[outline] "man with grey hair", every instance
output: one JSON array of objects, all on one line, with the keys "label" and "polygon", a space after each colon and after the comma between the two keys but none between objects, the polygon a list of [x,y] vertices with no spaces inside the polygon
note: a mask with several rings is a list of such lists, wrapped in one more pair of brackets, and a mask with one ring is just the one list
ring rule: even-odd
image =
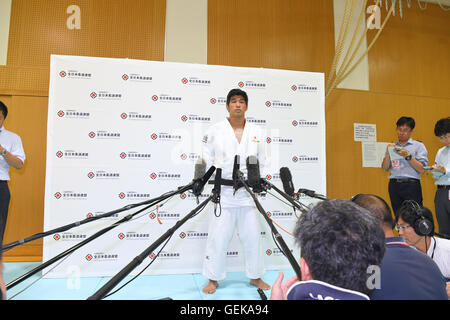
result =
[{"label": "man with grey hair", "polygon": [[302,273],[302,279],[298,279],[296,275],[282,284],[283,275],[282,271],[273,285],[271,296],[272,300],[286,299],[291,300],[330,300],[334,299],[351,300],[368,300],[370,289],[367,283],[371,275],[368,271],[370,266],[377,266],[381,263],[385,250],[385,239],[383,231],[378,221],[365,209],[347,200],[337,199],[330,199],[319,203],[299,218],[295,227],[294,234],[301,253],[300,265]]}]

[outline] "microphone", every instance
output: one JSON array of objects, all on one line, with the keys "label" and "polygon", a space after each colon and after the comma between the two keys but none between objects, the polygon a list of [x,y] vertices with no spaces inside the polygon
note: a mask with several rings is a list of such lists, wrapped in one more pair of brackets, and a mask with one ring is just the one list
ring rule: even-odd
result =
[{"label": "microphone", "polygon": [[221,184],[221,176],[222,170],[221,168],[217,168],[215,177],[214,186],[213,191],[212,189],[213,195],[212,202],[216,204],[220,202]]},{"label": "microphone", "polygon": [[326,200],[326,197],[320,194],[318,194],[314,191],[313,190],[305,189],[300,188],[297,192],[297,194],[303,193],[304,194],[310,197],[317,198],[322,200]]},{"label": "microphone", "polygon": [[285,167],[281,167],[283,168],[280,168],[280,176],[283,186],[285,193],[292,197],[294,197],[295,189],[294,191],[294,186],[292,180],[292,176],[290,171],[289,168]]},{"label": "microphone", "polygon": [[206,163],[203,159],[199,159],[196,164],[195,167],[194,177],[192,189],[193,194],[198,198],[201,194],[203,190],[205,185],[214,172],[216,168],[212,165],[206,173],[205,172],[206,167]]},{"label": "microphone", "polygon": [[217,208],[217,204],[220,204],[221,184],[221,178],[222,170],[221,168],[217,168],[215,177],[214,186],[213,191],[212,189],[213,196],[211,200],[214,204],[214,213],[216,213]]},{"label": "microphone", "polygon": [[238,173],[240,169],[240,157],[239,155],[235,155],[233,167],[232,177],[233,183],[234,194],[235,194],[238,188],[238,184],[239,180]]},{"label": "microphone", "polygon": [[259,162],[256,156],[250,155],[246,160],[247,171],[248,181],[249,186],[253,188],[253,192],[258,193],[264,191],[263,187],[262,186],[262,180],[260,174]]}]

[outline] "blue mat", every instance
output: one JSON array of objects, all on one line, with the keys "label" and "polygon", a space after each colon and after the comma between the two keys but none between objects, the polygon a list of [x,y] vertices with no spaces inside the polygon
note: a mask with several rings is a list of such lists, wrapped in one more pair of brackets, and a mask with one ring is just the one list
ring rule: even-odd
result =
[{"label": "blue mat", "polygon": [[[255,286],[250,286],[249,281],[244,272],[229,272],[226,279],[219,282],[219,286],[214,294],[204,294],[201,289],[209,282],[203,275],[199,274],[155,275],[140,276],[116,293],[104,299],[107,300],[156,300],[166,298],[170,298],[174,300],[262,300]],[[67,278],[55,279],[40,279],[41,271],[7,291],[7,298],[13,300],[84,300],[88,298],[110,280],[110,277],[101,277],[81,278],[76,281]],[[16,279],[41,264],[38,262],[5,262],[4,278],[6,284]],[[267,271],[263,278],[266,283],[272,285],[280,271]],[[286,280],[295,274],[293,270],[283,270]],[[118,288],[133,277],[127,277],[115,288],[111,292]],[[266,290],[265,294],[269,299],[271,290]]]}]

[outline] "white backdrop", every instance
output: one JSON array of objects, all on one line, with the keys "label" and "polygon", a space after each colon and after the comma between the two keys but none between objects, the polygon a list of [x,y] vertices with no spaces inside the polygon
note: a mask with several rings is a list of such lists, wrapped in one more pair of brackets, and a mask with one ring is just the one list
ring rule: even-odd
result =
[{"label": "white backdrop", "polygon": [[[315,190],[325,195],[326,188],[324,90],[324,75],[320,73],[267,69],[244,68],[178,63],[52,55],[51,60],[47,138],[47,156],[44,231],[153,198],[187,184],[193,179],[194,163],[199,157],[203,133],[211,125],[227,116],[225,105],[227,92],[233,88],[240,88],[247,92],[250,100],[246,119],[266,130],[273,175],[266,177],[282,190],[279,174],[280,167],[289,167],[296,190],[301,187]],[[188,192],[137,216],[77,250],[65,259],[48,267],[46,277],[66,277],[76,269],[79,276],[113,276],[196,206],[196,199]],[[213,213],[211,203],[203,211],[180,227],[145,274],[194,273],[201,272],[204,251],[208,230],[208,220]],[[138,209],[138,208],[110,217],[97,220],[44,239],[43,257],[46,261]],[[261,204],[276,223],[288,232],[278,229],[295,257],[299,258],[299,250],[290,234],[300,213],[268,194],[261,198]],[[274,244],[267,222],[260,216],[267,269],[283,269],[292,267]],[[227,271],[244,271],[244,259],[239,240],[235,233],[228,251]],[[152,260],[160,247],[131,273],[136,274]],[[210,193],[213,186],[207,186],[199,200],[205,199]],[[302,203],[309,204],[313,199],[301,198]]]}]

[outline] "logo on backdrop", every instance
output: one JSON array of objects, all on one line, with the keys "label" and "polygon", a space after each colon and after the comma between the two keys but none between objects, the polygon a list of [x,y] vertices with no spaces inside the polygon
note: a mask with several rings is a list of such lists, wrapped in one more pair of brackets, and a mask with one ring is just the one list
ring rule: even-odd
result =
[{"label": "logo on backdrop", "polygon": [[62,78],[73,79],[91,79],[92,75],[91,73],[78,71],[79,70],[72,70],[64,71],[66,70],[62,70],[59,72],[59,76]]},{"label": "logo on backdrop", "polygon": [[278,210],[271,210],[266,213],[269,218],[284,219],[289,219],[293,217],[293,213],[291,212],[285,212]]},{"label": "logo on backdrop", "polygon": [[121,134],[118,132],[110,132],[102,130],[101,130],[94,132],[95,131],[90,131],[88,134],[89,138],[94,139],[94,138],[101,139],[120,139]]},{"label": "logo on backdrop", "polygon": [[120,240],[147,240],[150,238],[150,234],[148,233],[141,233],[130,231],[131,232],[122,233],[122,232],[117,235]]},{"label": "logo on backdrop", "polygon": [[163,221],[166,220],[179,220],[179,219],[181,215],[178,213],[168,212],[163,210],[159,210],[157,211],[153,211],[149,214],[149,218],[152,220],[158,218]]},{"label": "logo on backdrop", "polygon": [[85,259],[90,262],[105,261],[117,261],[119,258],[119,254],[115,253],[94,253],[92,254],[90,253],[85,256]]},{"label": "logo on backdrop", "polygon": [[294,140],[292,138],[286,137],[268,137],[267,136],[266,141],[268,144],[285,145],[292,145],[294,144]]},{"label": "logo on backdrop", "polygon": [[123,120],[145,121],[150,121],[152,120],[152,116],[151,114],[136,112],[123,112],[120,114],[120,118]]},{"label": "logo on backdrop", "polygon": [[[157,259],[172,259],[179,260],[181,255],[180,254],[179,252],[167,251],[161,251],[158,256]],[[151,253],[149,257],[152,260],[156,258],[156,254],[155,253]]]},{"label": "logo on backdrop", "polygon": [[180,173],[162,172],[151,172],[149,176],[151,180],[166,181],[176,181],[181,179],[181,175]]},{"label": "logo on backdrop", "polygon": [[[280,256],[284,255],[282,251],[280,249],[276,248],[268,248],[267,250],[266,248],[266,252],[265,250],[267,256]],[[293,253],[293,249],[289,249],[292,253]]]},{"label": "logo on backdrop", "polygon": [[56,241],[78,241],[83,240],[87,238],[87,235],[85,234],[76,234],[68,232],[67,232],[60,234],[58,233],[53,235],[53,239]]},{"label": "logo on backdrop", "polygon": [[89,154],[88,152],[84,152],[72,150],[63,150],[65,151],[60,150],[56,152],[56,156],[57,158],[74,159],[79,159],[79,160],[83,159],[87,159],[89,158]]},{"label": "logo on backdrop", "polygon": [[275,182],[280,180],[280,174],[278,173],[274,173],[270,174],[270,173],[266,175],[266,179],[270,181]]},{"label": "logo on backdrop", "polygon": [[302,119],[300,120],[292,120],[291,125],[292,123],[292,126],[301,128],[312,127],[318,127],[319,122],[314,120],[310,120]]},{"label": "logo on backdrop", "polygon": [[297,92],[316,92],[318,91],[318,87],[313,85],[303,84],[294,84],[292,85],[291,86],[291,90]]},{"label": "logo on backdrop", "polygon": [[152,94],[151,100],[155,102],[164,103],[181,103],[183,99],[182,98],[181,96],[170,95],[166,94],[162,94],[156,95],[157,94],[153,95]]},{"label": "logo on backdrop", "polygon": [[122,93],[113,92],[107,91],[91,91],[90,94],[90,98],[94,100],[121,100],[122,98]]},{"label": "logo on backdrop", "polygon": [[209,123],[211,122],[211,118],[210,116],[200,115],[190,114],[188,115],[184,114],[180,116],[180,120],[184,123]]},{"label": "logo on backdrop", "polygon": [[167,133],[161,132],[163,133],[152,133],[150,136],[151,140],[155,141],[168,142],[180,142],[182,141],[182,137],[181,134],[171,133]]},{"label": "logo on backdrop", "polygon": [[54,193],[54,197],[58,200],[87,200],[88,196],[89,195],[85,192],[65,191],[59,192],[59,191]]},{"label": "logo on backdrop", "polygon": [[319,158],[318,156],[302,155],[295,155],[291,158],[293,163],[306,164],[311,163],[315,164],[319,162]]},{"label": "logo on backdrop", "polygon": [[128,74],[126,73],[121,76],[122,80],[132,82],[137,82],[150,83],[153,81],[153,77],[149,75],[138,74],[132,73]]},{"label": "logo on backdrop", "polygon": [[83,119],[89,119],[90,117],[90,113],[88,112],[70,109],[65,109],[67,110],[61,110],[57,111],[57,116],[60,118]]},{"label": "logo on backdrop", "polygon": [[211,97],[209,101],[210,101],[210,103],[214,105],[214,104],[221,105],[226,105],[226,97]]},{"label": "logo on backdrop", "polygon": [[120,173],[116,172],[109,172],[100,170],[98,171],[90,171],[87,175],[88,178],[92,180],[93,179],[119,179],[120,177]]},{"label": "logo on backdrop", "polygon": [[134,191],[128,191],[124,192],[120,192],[118,195],[119,199],[125,199],[132,200],[141,199],[145,199],[150,198],[150,193],[142,193]]},{"label": "logo on backdrop", "polygon": [[261,126],[266,126],[267,124],[267,123],[266,119],[257,118],[253,117],[247,117],[246,120],[247,121],[250,123]]},{"label": "logo on backdrop", "polygon": [[151,160],[151,154],[149,153],[142,153],[134,151],[131,151],[127,152],[121,152],[119,156],[121,159],[136,160]]},{"label": "logo on backdrop", "polygon": [[179,233],[179,237],[182,239],[192,240],[193,239],[206,239],[208,236],[208,232],[192,231],[185,231],[187,232],[182,231]]},{"label": "logo on backdrop", "polygon": [[203,79],[196,77],[184,77],[181,79],[181,83],[185,85],[204,86],[210,86],[211,84],[211,80],[209,79]]},{"label": "logo on backdrop", "polygon": [[183,153],[181,154],[180,155],[180,159],[184,161],[188,160],[189,161],[195,162],[196,161],[200,158],[200,155],[197,153]]},{"label": "logo on backdrop", "polygon": [[239,81],[238,84],[239,88],[252,89],[266,89],[266,83],[263,82],[259,82],[247,80],[245,81]]},{"label": "logo on backdrop", "polygon": [[265,102],[265,106],[268,108],[275,109],[285,109],[289,110],[293,108],[293,104],[291,102],[287,102],[278,100],[268,100]]}]

